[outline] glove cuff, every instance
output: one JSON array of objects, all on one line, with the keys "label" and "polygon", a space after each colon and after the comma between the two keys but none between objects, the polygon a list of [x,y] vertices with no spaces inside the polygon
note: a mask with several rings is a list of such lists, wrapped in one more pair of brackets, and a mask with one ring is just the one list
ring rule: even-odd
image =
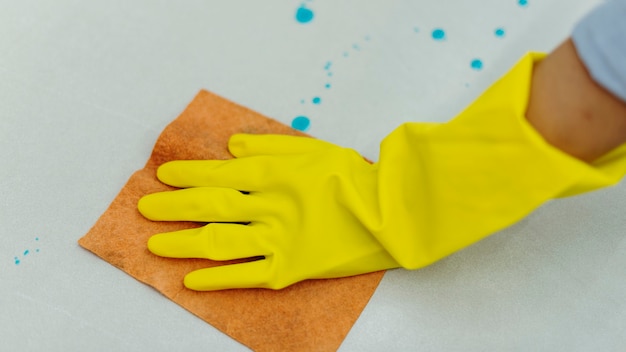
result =
[{"label": "glove cuff", "polygon": [[547,143],[528,122],[525,117],[530,91],[534,63],[543,58],[542,54],[531,53],[526,55],[507,73],[453,120],[443,124],[421,123],[408,123],[400,126],[382,142],[378,167],[380,222],[371,231],[402,267],[414,269],[427,265],[475,242],[518,221],[546,201],[558,197],[581,193],[617,183],[626,172],[626,146],[621,146],[592,164],[588,164],[570,156]]}]

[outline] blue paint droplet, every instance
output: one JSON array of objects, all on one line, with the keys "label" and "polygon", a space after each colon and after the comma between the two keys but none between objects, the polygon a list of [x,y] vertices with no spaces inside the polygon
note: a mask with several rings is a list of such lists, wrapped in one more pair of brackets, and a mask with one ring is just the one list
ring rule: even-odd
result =
[{"label": "blue paint droplet", "polygon": [[482,69],[484,65],[482,61],[483,60],[477,59],[473,59],[471,63],[471,68],[478,71]]},{"label": "blue paint droplet", "polygon": [[20,261],[18,257],[14,257],[14,261],[15,265],[19,265],[20,263]]},{"label": "blue paint droplet", "polygon": [[418,27],[414,27],[413,30],[416,34],[417,33],[419,32],[419,28]]},{"label": "blue paint droplet", "polygon": [[368,35],[367,34],[364,38],[365,41],[370,41],[371,39],[372,38]]},{"label": "blue paint droplet", "polygon": [[301,104],[305,104],[305,100],[303,98],[301,101]]},{"label": "blue paint droplet", "polygon": [[321,102],[321,98],[319,97],[314,97],[312,100],[313,103],[317,105],[319,105]]},{"label": "blue paint droplet", "polygon": [[39,241],[39,238],[37,237],[34,239],[37,241]]},{"label": "blue paint droplet", "polygon": [[354,50],[359,51],[360,51],[361,48],[360,47],[358,44],[353,44],[353,46],[352,46]]},{"label": "blue paint droplet", "polygon": [[314,16],[314,15],[313,11],[307,8],[303,5],[302,5],[297,9],[295,17],[296,19],[299,23],[307,23],[313,20]]},{"label": "blue paint droplet", "polygon": [[333,73],[332,72],[328,72],[327,75],[328,77],[332,77],[333,75]]},{"label": "blue paint droplet", "polygon": [[326,89],[330,89],[331,88],[331,84],[329,83],[328,82],[325,86]]},{"label": "blue paint droplet", "polygon": [[528,0],[518,0],[518,4],[523,7],[528,6]]},{"label": "blue paint droplet", "polygon": [[25,250],[23,254],[24,256],[28,255],[30,251],[29,250]]},{"label": "blue paint droplet", "polygon": [[39,253],[40,249],[36,249],[36,252]]},{"label": "blue paint droplet", "polygon": [[348,52],[344,52],[343,55],[344,57],[348,57],[349,55],[349,53]]},{"label": "blue paint droplet", "polygon": [[500,27],[500,28],[495,29],[494,34],[496,35],[494,36],[500,37],[500,38],[505,36],[505,31],[504,29]]},{"label": "blue paint droplet", "polygon": [[440,41],[445,39],[446,35],[444,30],[439,28],[432,30],[432,37],[434,40],[438,40]]},{"label": "blue paint droplet", "polygon": [[298,116],[292,120],[291,126],[295,129],[301,131],[307,131],[310,126],[310,119],[305,116]]},{"label": "blue paint droplet", "polygon": [[324,69],[325,70],[329,70],[332,64],[332,63],[333,62],[329,61],[325,64]]}]

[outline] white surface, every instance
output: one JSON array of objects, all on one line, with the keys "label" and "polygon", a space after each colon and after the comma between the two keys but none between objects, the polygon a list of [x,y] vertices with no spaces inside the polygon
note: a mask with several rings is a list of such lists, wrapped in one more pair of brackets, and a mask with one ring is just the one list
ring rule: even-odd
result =
[{"label": "white surface", "polygon": [[[194,350],[245,351],[244,347],[134,279],[75,244],[97,220],[134,170],[142,167],[160,131],[183,110],[199,89],[205,88],[286,123],[302,113],[312,119],[311,135],[355,148],[375,160],[379,141],[398,124],[407,120],[442,121],[452,117],[528,50],[549,50],[566,37],[575,22],[597,1],[532,1],[523,9],[515,0],[429,1],[306,1],[316,16],[310,24],[298,24],[293,17],[300,1],[37,1],[1,1],[0,22],[0,333],[3,351],[149,351]],[[593,194],[549,203],[521,223],[425,269],[413,272],[389,271],[371,301],[341,347],[340,351],[556,351],[620,351],[626,343],[626,243],[624,239],[626,188],[622,185]],[[445,42],[434,42],[429,33],[436,27],[443,27],[449,36]],[[486,67],[477,73],[468,66],[473,57],[482,57]],[[496,38],[492,31],[500,25],[506,29],[505,38]],[[331,60],[333,77],[327,77],[323,66]],[[309,101],[318,94],[323,102],[317,107]]]}]

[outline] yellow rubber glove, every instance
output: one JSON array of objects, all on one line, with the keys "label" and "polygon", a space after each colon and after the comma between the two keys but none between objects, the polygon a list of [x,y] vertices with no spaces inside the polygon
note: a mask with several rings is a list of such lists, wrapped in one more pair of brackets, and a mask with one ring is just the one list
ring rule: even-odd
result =
[{"label": "yellow rubber glove", "polygon": [[626,171],[626,147],[622,146],[592,165],[586,164],[565,154],[546,143],[524,119],[533,64],[540,56],[527,55],[506,75],[452,121],[442,124],[409,123],[401,126],[382,142],[379,163],[369,164],[354,151],[310,138],[269,135],[234,135],[228,147],[236,159],[225,161],[177,161],[164,164],[158,170],[157,176],[163,183],[186,189],[149,195],[141,199],[138,206],[142,214],[151,220],[211,222],[202,228],[155,235],[148,242],[149,251],[162,256],[180,258],[194,257],[221,260],[262,256],[262,260],[199,270],[185,276],[185,286],[195,290],[259,287],[278,289],[305,279],[341,277],[396,267],[413,269],[425,266],[481,239],[517,221],[549,199],[578,193],[616,183]]},{"label": "yellow rubber glove", "polygon": [[157,171],[158,178],[164,183],[187,189],[148,195],[140,200],[139,209],[143,215],[152,220],[183,220],[212,222],[204,227],[153,236],[148,243],[148,248],[157,255],[180,258],[194,257],[221,260],[266,256],[264,260],[210,268],[192,272],[185,277],[185,286],[197,290],[211,290],[231,288],[260,287],[278,289],[305,279],[341,277],[396,267],[396,262],[361,222],[355,211],[376,203],[376,170],[355,152],[316,139],[275,135],[234,135],[229,142],[229,150],[237,159],[230,160],[176,161],[163,164]]}]

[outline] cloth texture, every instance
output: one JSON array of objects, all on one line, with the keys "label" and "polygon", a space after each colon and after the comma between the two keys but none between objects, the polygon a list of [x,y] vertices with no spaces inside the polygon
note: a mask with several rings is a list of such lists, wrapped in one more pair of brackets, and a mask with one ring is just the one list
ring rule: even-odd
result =
[{"label": "cloth texture", "polygon": [[592,11],[578,23],[573,32],[572,37],[577,49],[579,56],[596,82],[626,103],[626,0],[612,0],[604,3]]},{"label": "cloth texture", "polygon": [[278,291],[263,289],[230,290],[210,292],[196,292],[183,287],[183,276],[191,271],[226,263],[200,259],[175,259],[159,257],[150,253],[146,247],[147,239],[154,234],[196,227],[204,224],[188,222],[154,222],[146,219],[137,211],[137,202],[143,195],[173,189],[157,181],[155,173],[156,168],[165,161],[192,159],[227,159],[232,157],[227,150],[228,138],[235,133],[243,133],[304,135],[284,125],[206,91],[201,91],[181,115],[162,132],[145,167],[134,174],[108,208],[87,234],[79,240],[79,244],[140,281],[153,287],[170,299],[233,338],[256,351],[336,351],[381,281],[384,272],[379,272],[339,279],[305,281]]}]

